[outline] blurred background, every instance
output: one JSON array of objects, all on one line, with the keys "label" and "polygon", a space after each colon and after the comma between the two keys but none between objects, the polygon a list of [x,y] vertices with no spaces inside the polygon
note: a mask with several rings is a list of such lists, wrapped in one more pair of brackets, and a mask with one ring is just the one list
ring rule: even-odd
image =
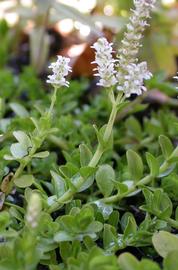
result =
[{"label": "blurred background", "polygon": [[[113,40],[116,50],[118,47],[133,4],[133,0],[32,0],[9,0],[5,1],[0,1],[0,70],[5,66],[10,67],[15,73],[19,73],[25,65],[31,65],[37,74],[45,74],[49,63],[58,53],[70,57],[73,68],[73,72],[72,76],[76,78],[83,76],[88,77],[92,76],[92,67],[90,63],[94,58],[93,52],[90,47],[93,42],[99,37],[105,35],[111,42]],[[178,1],[174,0],[158,0],[156,7],[152,16],[151,27],[147,29],[143,42],[144,44],[141,50],[139,57],[148,61],[149,67],[152,72],[162,72],[166,78],[170,78],[176,74],[178,59]]]}]

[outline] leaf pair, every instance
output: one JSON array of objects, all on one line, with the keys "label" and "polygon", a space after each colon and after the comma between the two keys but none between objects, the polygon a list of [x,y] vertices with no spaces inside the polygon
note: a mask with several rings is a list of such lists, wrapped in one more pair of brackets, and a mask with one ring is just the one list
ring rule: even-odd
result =
[{"label": "leaf pair", "polygon": [[77,240],[82,241],[84,237],[88,235],[89,236],[95,239],[97,236],[96,232],[97,233],[102,230],[102,226],[103,227],[101,223],[97,221],[95,221],[93,208],[89,206],[86,206],[81,209],[77,208],[72,208],[69,215],[66,215],[56,220],[58,223],[59,221],[60,228],[59,232],[55,233],[54,239],[57,243],[58,242]]}]

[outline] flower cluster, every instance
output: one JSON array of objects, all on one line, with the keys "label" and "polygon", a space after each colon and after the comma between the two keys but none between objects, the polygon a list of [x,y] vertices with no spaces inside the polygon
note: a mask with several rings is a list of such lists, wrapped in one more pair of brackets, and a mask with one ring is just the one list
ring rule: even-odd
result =
[{"label": "flower cluster", "polygon": [[125,97],[130,97],[131,94],[135,94],[140,95],[142,94],[142,91],[146,91],[146,87],[143,85],[144,81],[150,79],[152,75],[151,72],[148,71],[146,62],[142,62],[138,64],[133,63],[127,66],[128,70],[127,71],[127,75],[125,75],[125,80],[122,86],[118,86],[117,89],[123,91],[124,88]]},{"label": "flower cluster", "polygon": [[67,81],[65,77],[67,76],[70,71],[71,73],[71,67],[68,65],[70,61],[70,59],[65,57],[59,56],[58,55],[57,61],[53,63],[48,67],[51,69],[52,69],[53,74],[48,76],[49,80],[48,78],[47,83],[49,83],[53,85],[54,87],[69,86],[69,82]]},{"label": "flower cluster", "polygon": [[[142,34],[148,24],[147,25],[147,20],[150,16],[150,12],[154,5],[155,0],[134,0],[135,9],[132,11],[132,15],[128,24],[127,25],[127,30],[124,35],[122,42],[122,47],[118,51],[118,59],[119,59],[117,67],[118,71],[117,75],[118,85],[117,89],[127,93],[127,98],[133,93],[140,95],[142,91],[147,89],[143,87],[143,79],[147,79],[151,77],[151,73],[148,74],[147,68],[144,62],[136,66],[137,61],[138,61],[137,57],[136,57],[140,47],[141,47],[140,43],[141,37],[142,39]],[[136,74],[138,74],[138,70],[142,71],[140,75],[137,79]],[[143,74],[142,70],[145,70],[146,75]],[[134,80],[129,82],[129,78],[131,78]],[[136,73],[134,77],[130,74]],[[133,88],[128,89],[128,85]]]},{"label": "flower cluster", "polygon": [[113,59],[112,55],[113,51],[112,47],[112,43],[110,43],[105,39],[107,38],[100,38],[93,44],[92,48],[96,49],[95,50],[95,61],[91,63],[93,63],[97,64],[97,68],[93,69],[98,71],[97,72],[95,75],[95,76],[99,76],[100,78],[99,82],[97,84],[101,86],[108,87],[110,87],[116,84],[117,82],[115,75],[116,71],[114,69],[114,64],[116,60]]},{"label": "flower cluster", "polygon": [[137,62],[138,59],[136,57],[140,47],[141,47],[140,43],[141,37],[142,39],[142,34],[145,29],[146,25],[148,27],[147,20],[150,16],[150,12],[154,5],[155,1],[156,0],[134,0],[135,9],[133,10],[132,11],[132,15],[128,24],[127,25],[127,30],[124,35],[124,37],[122,41],[122,46],[118,51],[118,57],[119,59],[118,68],[124,73],[127,69],[128,64]]},{"label": "flower cluster", "polygon": [[[109,43],[106,38],[99,38],[92,47],[95,49],[95,61],[91,63],[97,64],[97,66],[94,70],[98,72],[94,75],[100,77],[99,81],[97,84],[104,87],[111,87],[117,84],[117,90],[125,93],[126,97],[129,97],[132,93],[139,95],[147,89],[143,85],[145,79],[149,79],[152,75],[147,68],[147,64],[144,62],[137,64],[138,61],[137,56],[140,46],[141,48],[140,41],[144,30],[147,25],[147,20],[150,16],[150,12],[153,7],[156,0],[134,0],[135,9],[132,12],[129,23],[127,25],[127,31],[125,32],[121,47],[118,51],[118,60],[114,59],[112,55],[113,53],[112,43]],[[71,70],[70,66],[68,64],[70,60],[66,57],[58,56],[57,61],[49,66],[52,70],[53,74],[48,76],[47,84],[48,83],[52,84],[54,87],[67,86],[69,85],[65,78]]]},{"label": "flower cluster", "polygon": [[[138,65],[136,64],[138,61],[137,57],[136,57],[140,47],[141,47],[140,43],[141,37],[142,39],[142,34],[148,24],[147,25],[147,20],[150,16],[150,12],[154,5],[155,0],[134,0],[135,8],[132,12],[129,23],[127,25],[127,30],[124,35],[122,42],[122,47],[118,51],[118,59],[119,59],[117,67],[118,71],[117,75],[118,85],[117,89],[124,92],[129,97],[133,93],[140,95],[144,89],[145,92],[146,88],[143,85],[143,79],[148,79],[151,77],[151,73],[148,72],[146,65],[144,62]],[[136,73],[138,76],[140,70],[140,76],[136,78]],[[146,72],[144,76],[143,70]],[[128,81],[132,78],[133,81]]]},{"label": "flower cluster", "polygon": [[38,225],[38,221],[40,216],[41,210],[41,201],[40,196],[36,193],[32,193],[32,194],[29,201],[27,211],[26,218],[26,222],[28,226],[28,227],[32,228],[32,229],[37,227]]},{"label": "flower cluster", "polygon": [[132,12],[132,15],[128,24],[127,25],[127,30],[122,41],[122,45],[118,52],[118,60],[113,59],[112,54],[112,43],[108,43],[108,42],[105,38],[101,38],[92,46],[96,51],[95,61],[93,63],[98,64],[96,69],[98,73],[94,75],[101,77],[100,78],[98,85],[109,87],[117,84],[117,90],[125,93],[126,97],[129,97],[132,93],[139,95],[147,89],[143,86],[144,80],[149,79],[153,75],[148,71],[146,62],[138,63],[137,54],[141,45],[140,46],[140,41],[142,37],[142,34],[148,24],[147,25],[147,20],[150,16],[150,12],[153,7],[156,0],[134,0],[135,8]]}]

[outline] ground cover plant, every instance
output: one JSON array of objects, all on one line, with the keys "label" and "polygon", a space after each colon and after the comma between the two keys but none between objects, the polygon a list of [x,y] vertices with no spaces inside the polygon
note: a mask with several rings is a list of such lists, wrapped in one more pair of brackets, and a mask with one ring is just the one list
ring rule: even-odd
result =
[{"label": "ground cover plant", "polygon": [[[104,37],[100,37],[92,46],[95,53],[95,61],[92,63],[100,91],[93,96],[88,92],[89,82],[86,78],[79,81],[68,81],[67,76],[72,72],[69,59],[60,55],[48,66],[51,72],[45,81],[51,90],[46,93],[42,82],[31,67],[25,67],[17,78],[9,69],[4,68],[0,73],[1,96],[0,103],[1,160],[0,169],[1,182],[0,189],[0,270],[29,270],[44,269],[55,270],[104,270],[161,270],[178,270],[178,240],[177,236],[178,224],[178,169],[177,165],[178,157],[177,135],[178,129],[176,110],[178,103],[173,97],[178,92],[175,85],[164,81],[162,74],[153,74],[148,70],[146,62],[139,62],[137,57],[145,28],[149,26],[150,16],[157,2],[153,0],[134,0],[134,6],[121,43],[118,49]],[[151,99],[152,88],[160,89],[159,98],[163,100],[163,105],[153,110],[147,100]]]}]

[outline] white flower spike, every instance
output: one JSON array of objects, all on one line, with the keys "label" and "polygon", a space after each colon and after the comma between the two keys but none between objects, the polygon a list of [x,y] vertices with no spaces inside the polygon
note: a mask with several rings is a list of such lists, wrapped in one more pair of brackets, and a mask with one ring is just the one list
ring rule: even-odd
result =
[{"label": "white flower spike", "polygon": [[[132,11],[132,15],[128,24],[127,25],[127,30],[122,41],[122,45],[118,52],[118,62],[117,67],[118,71],[117,75],[118,85],[117,89],[126,93],[127,98],[133,93],[140,95],[144,89],[145,92],[146,88],[143,85],[143,80],[151,78],[151,74],[152,73],[148,72],[146,63],[144,62],[138,65],[136,64],[138,61],[137,56],[140,46],[141,48],[140,41],[142,37],[142,34],[148,24],[147,25],[147,20],[150,16],[151,9],[154,7],[156,0],[134,0],[135,9]],[[136,74],[139,75],[141,76],[137,77],[136,78]],[[143,71],[143,70],[145,70],[145,75]],[[130,81],[132,77],[133,81]],[[134,75],[135,72],[135,77]],[[142,81],[142,86],[141,84]],[[130,91],[129,89],[130,86]]]},{"label": "white flower spike", "polygon": [[100,38],[92,45],[94,46],[90,47],[95,49],[95,61],[91,63],[93,63],[97,64],[97,68],[95,70],[98,72],[94,75],[100,77],[100,78],[99,82],[96,84],[104,87],[110,87],[116,84],[117,82],[115,74],[116,72],[114,69],[114,65],[117,60],[114,60],[112,56],[113,51],[112,47],[112,43],[109,43],[106,38]]},{"label": "white flower spike", "polygon": [[57,56],[57,61],[53,63],[48,67],[51,69],[52,69],[53,74],[48,76],[48,80],[46,82],[53,85],[54,87],[69,86],[69,82],[67,81],[65,77],[69,74],[68,73],[72,71],[70,66],[68,65],[70,61],[70,59],[62,56]]}]

